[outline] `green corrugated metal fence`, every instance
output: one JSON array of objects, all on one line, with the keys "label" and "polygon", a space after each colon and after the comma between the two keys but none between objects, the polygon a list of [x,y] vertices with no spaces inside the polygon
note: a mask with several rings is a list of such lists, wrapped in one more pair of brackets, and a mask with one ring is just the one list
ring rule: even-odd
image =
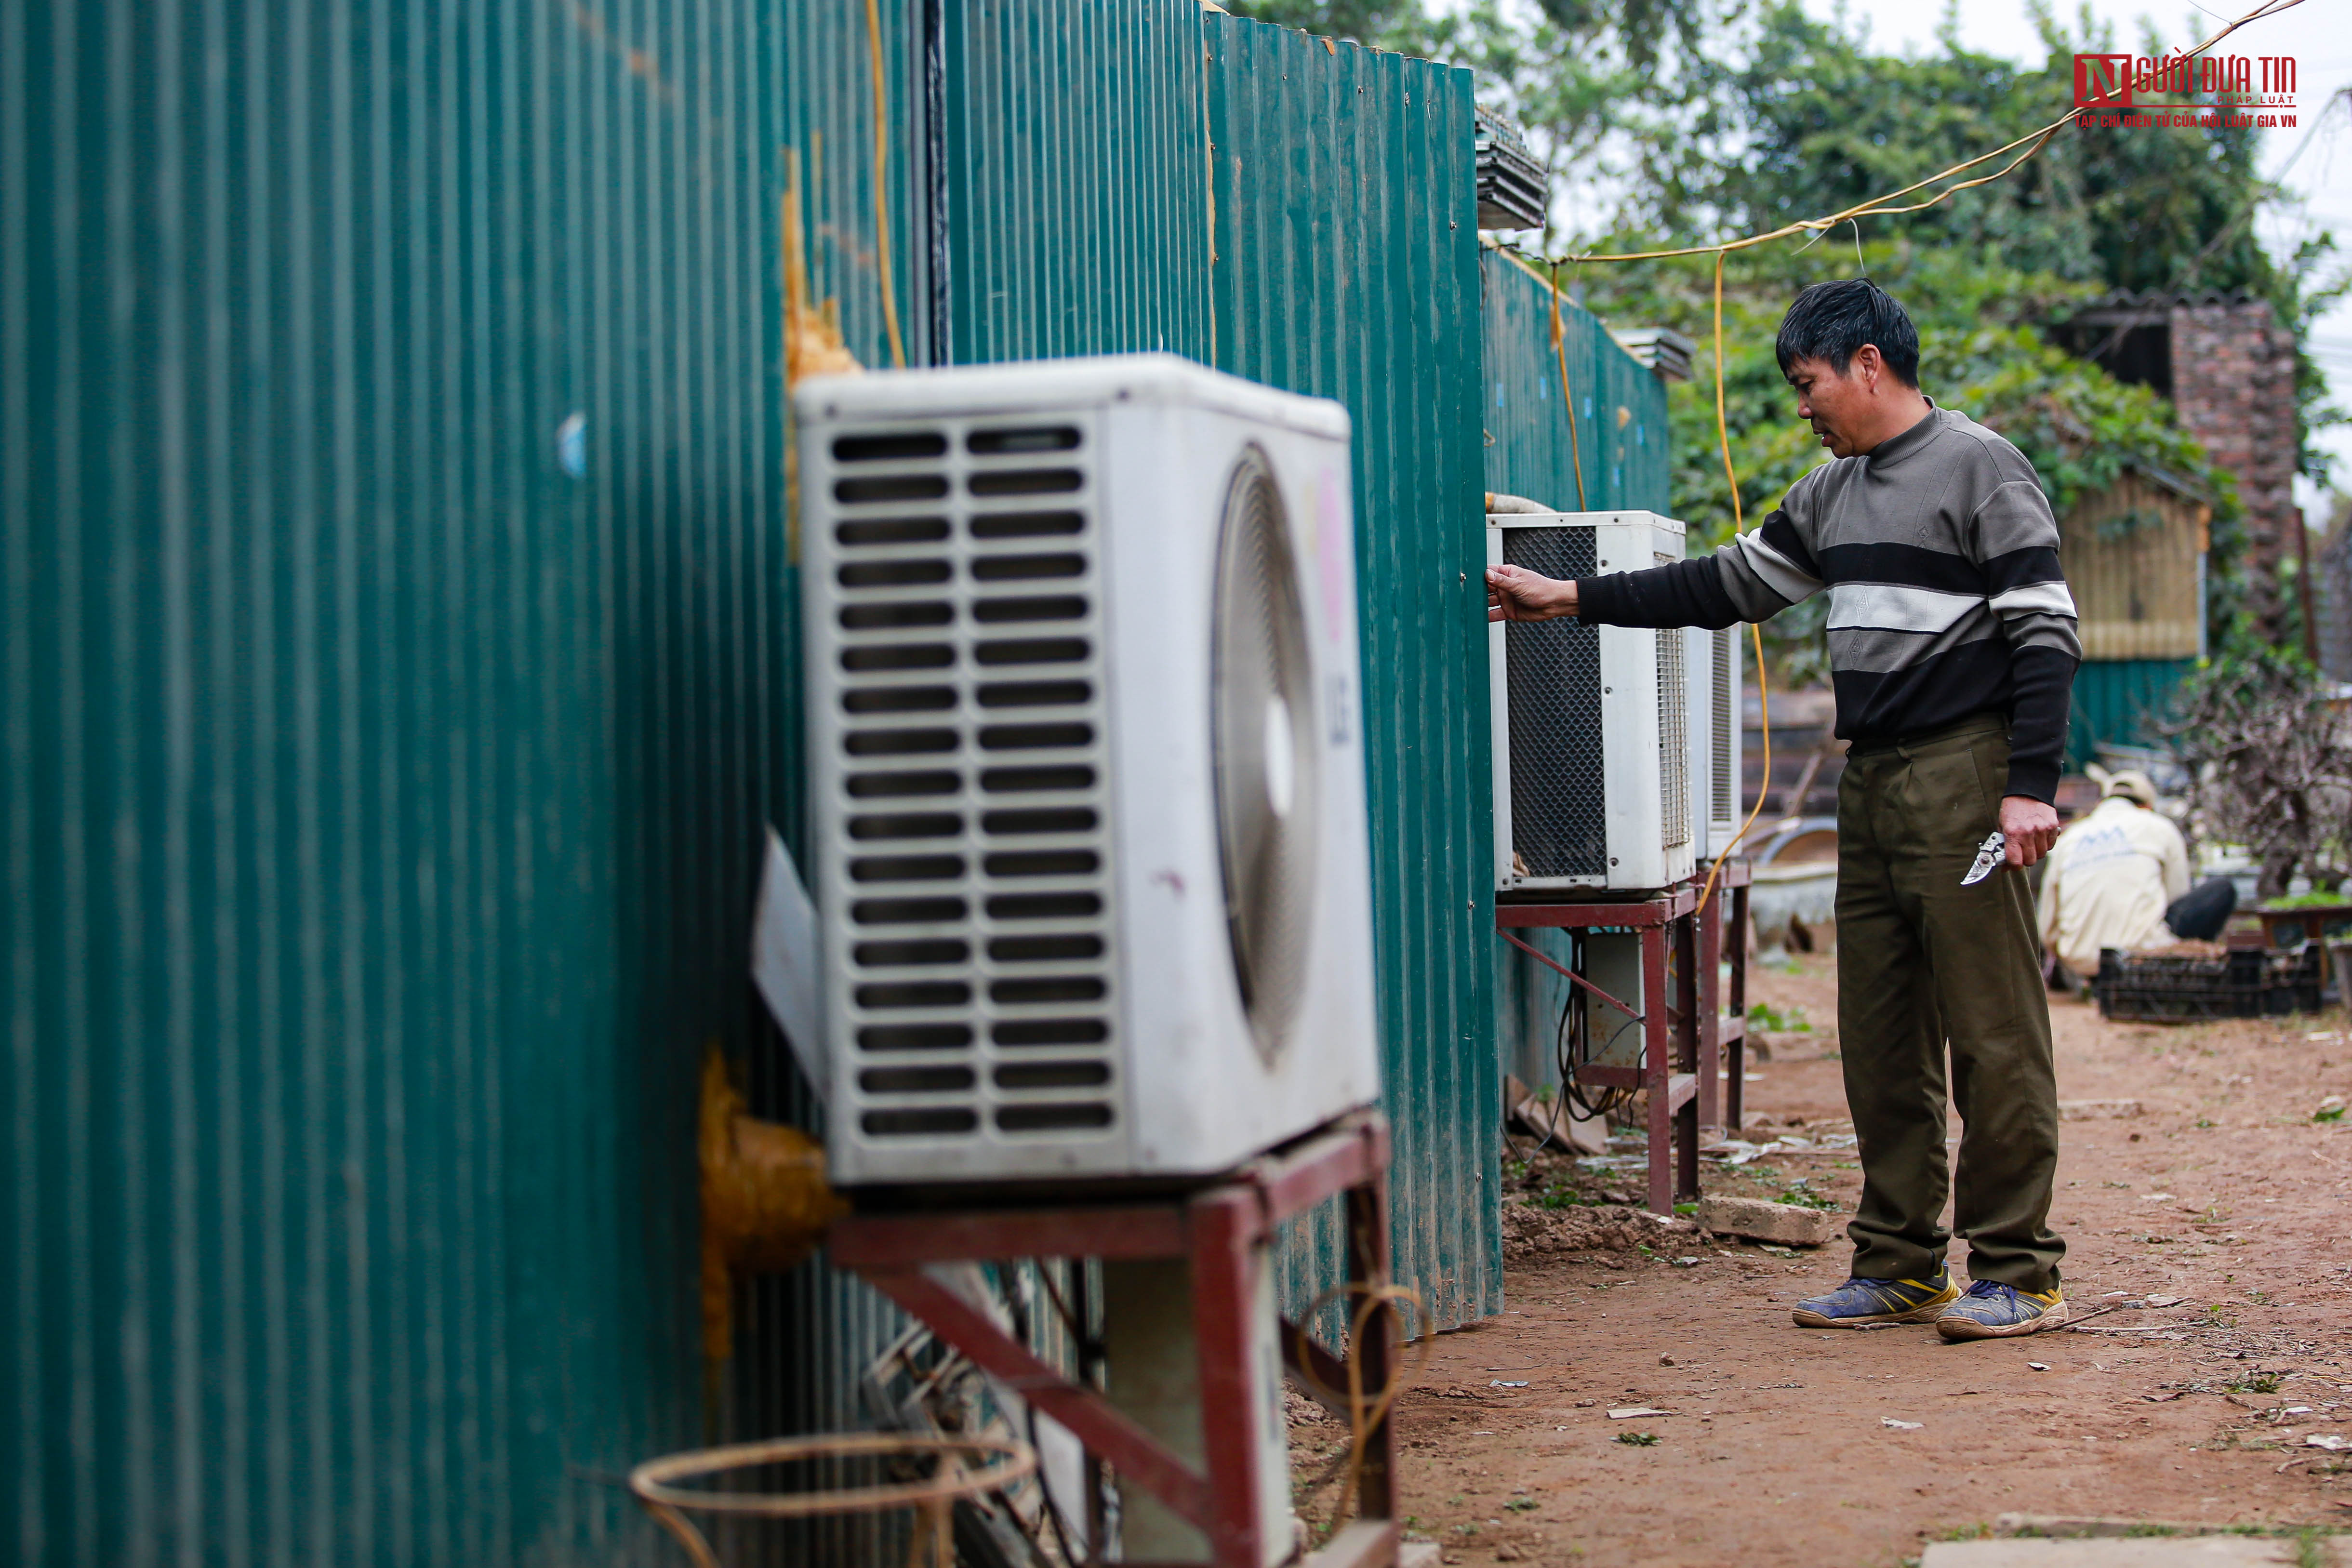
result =
[{"label": "green corrugated metal fence", "polygon": [[[793,595],[784,546],[776,263],[782,147],[805,151],[821,289],[838,296],[857,353],[877,358],[860,9],[715,0],[522,6],[160,0],[156,5],[0,6],[0,813],[8,824],[0,945],[7,964],[5,1259],[7,1557],[27,1564],[613,1562],[652,1548],[616,1478],[636,1458],[705,1436],[693,1294],[692,1070],[706,1040],[762,1056],[741,964],[760,822],[797,828]],[[894,78],[918,82],[907,10],[889,0]],[[763,1383],[830,1370],[778,1341]],[[784,1105],[771,1054],[759,1092]]]},{"label": "green corrugated metal fence", "polygon": [[2089,660],[2078,667],[2073,688],[2066,764],[2076,771],[2096,760],[2096,747],[2102,743],[2133,746],[2160,745],[2163,741],[2155,725],[2168,718],[2180,685],[2196,668],[2194,660],[2180,659]]},{"label": "green corrugated metal fence", "polygon": [[[864,5],[856,0],[574,0],[542,7],[160,0],[146,6],[0,6],[0,765],[12,1194],[4,1217],[10,1552],[24,1563],[612,1562],[646,1539],[616,1477],[646,1454],[717,1436],[856,1423],[855,1377],[895,1321],[870,1295],[815,1265],[747,1291],[735,1375],[708,1410],[696,1335],[691,1099],[697,1059],[714,1040],[745,1062],[756,1109],[818,1124],[742,974],[761,824],[802,837],[796,610],[781,382],[781,198],[796,165],[813,283],[865,362],[886,364]],[[1478,489],[1483,395],[1467,75],[1203,13],[1193,0],[882,3],[891,250],[903,339],[915,363],[1165,347],[1349,405],[1355,417],[1384,1058],[1396,1123],[1399,1268],[1457,1323],[1499,1306]],[[1328,1226],[1294,1249],[1294,1291],[1328,1269]]]},{"label": "green corrugated metal fence", "polygon": [[[1672,516],[1665,385],[1612,341],[1601,321],[1565,299],[1560,303],[1562,342],[1557,351],[1551,342],[1551,295],[1548,281],[1510,258],[1490,249],[1482,253],[1484,368],[1480,414],[1492,442],[1485,450],[1485,486],[1493,492],[1519,495],[1561,510],[1643,509]],[[1496,1038],[1503,1065],[1531,1086],[1557,1085],[1557,1030],[1568,982],[1498,939],[1492,942]],[[1531,944],[1566,963],[1571,944],[1564,932],[1525,932]],[[1563,353],[1577,413],[1574,435],[1564,414],[1559,371]],[[1576,454],[1580,444],[1584,490],[1580,503]],[[1563,291],[1574,282],[1570,271],[1562,269]]]},{"label": "green corrugated metal fence", "polygon": [[[1500,1310],[1500,1244],[1492,1109],[1497,1102],[1486,951],[1493,902],[1485,874],[1490,829],[1477,397],[1478,308],[1471,74],[1234,18],[1208,18],[1210,126],[1216,169],[1215,299],[1219,367],[1260,382],[1339,399],[1353,415],[1359,574],[1385,1092],[1397,1149],[1391,1179],[1397,1278],[1423,1290],[1438,1323],[1456,1325]],[[1327,1214],[1297,1237],[1290,1262],[1294,1296],[1334,1279],[1339,1232]]]},{"label": "green corrugated metal fence", "polygon": [[[1563,343],[1556,352],[1550,337],[1550,291],[1547,281],[1513,258],[1490,249],[1480,253],[1484,349],[1481,417],[1494,443],[1485,449],[1486,485],[1490,490],[1524,496],[1561,510],[1645,509],[1670,515],[1665,385],[1614,342],[1600,320],[1566,299],[1559,305]],[[1576,406],[1576,431],[1572,437],[1562,409],[1559,366],[1563,352]],[[1573,455],[1580,444],[1583,479],[1580,502]],[[1562,269],[1563,291],[1575,282],[1570,269]]]},{"label": "green corrugated metal fence", "polygon": [[1207,182],[1200,6],[1177,0],[973,0],[946,7],[944,122],[947,361],[966,363],[1160,350],[1210,362]]},{"label": "green corrugated metal fence", "polygon": [[[871,42],[862,0],[777,6],[764,2],[748,8],[740,39],[760,64],[757,130],[740,150],[761,163],[757,253],[745,261],[777,296],[782,258],[782,198],[787,183],[797,192],[812,299],[835,303],[847,347],[866,365],[891,364],[875,211]],[[723,1407],[706,1412],[696,1442],[865,1426],[857,1378],[903,1326],[897,1310],[862,1284],[826,1267],[820,1258],[783,1277],[756,1279],[740,1289],[733,1375],[718,1386]],[[929,363],[941,355],[940,260],[929,240],[940,176],[937,147],[918,133],[936,90],[935,8],[916,0],[882,0],[879,7],[888,138],[886,194],[897,316],[909,363]],[[757,683],[742,696],[765,742],[754,793],[797,856],[805,854],[796,536],[788,519],[782,531],[763,536],[763,558],[734,563],[729,575],[751,568],[761,616],[719,649],[741,662]],[[752,1000],[735,955],[747,952],[751,887],[742,883],[711,911],[720,923],[707,932],[709,992],[735,1010],[719,1037],[744,1061],[752,1110],[824,1133],[823,1113],[761,1006]],[[729,1546],[729,1561],[747,1560],[754,1547],[840,1560],[875,1553],[873,1538],[838,1529],[795,1540],[774,1526],[747,1530]],[[788,412],[777,409],[782,446],[761,448],[762,481],[791,509]],[[762,396],[781,397],[781,321],[772,313],[759,324]],[[737,855],[721,870],[748,877],[751,863]],[[737,760],[713,756],[734,783]]]}]

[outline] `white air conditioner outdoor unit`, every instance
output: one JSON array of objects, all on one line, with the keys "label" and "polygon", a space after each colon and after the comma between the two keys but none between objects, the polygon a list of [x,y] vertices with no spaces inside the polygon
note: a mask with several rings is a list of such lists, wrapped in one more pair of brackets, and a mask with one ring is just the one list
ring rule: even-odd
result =
[{"label": "white air conditioner outdoor unit", "polygon": [[1702,863],[1719,858],[1730,846],[1744,816],[1742,799],[1742,655],[1744,626],[1738,625],[1718,630],[1691,629],[1685,634],[1685,670],[1689,694],[1687,701],[1694,858]]},{"label": "white air conditioner outdoor unit", "polygon": [[812,826],[831,1068],[829,1162],[841,1185],[1213,1175],[1376,1099],[1378,1082],[1347,412],[1334,403],[1279,393],[1163,354],[821,378],[798,389]]},{"label": "white air conditioner outdoor unit", "polygon": [[[1664,889],[1691,877],[1695,858],[1686,654],[1703,632],[1586,626],[1570,617],[1547,622],[1491,624],[1489,634],[1496,889],[1507,894]],[[1650,568],[1683,558],[1685,525],[1646,510],[1562,513],[1513,512],[1487,517],[1488,563],[1520,565],[1551,578],[1581,578]]]}]

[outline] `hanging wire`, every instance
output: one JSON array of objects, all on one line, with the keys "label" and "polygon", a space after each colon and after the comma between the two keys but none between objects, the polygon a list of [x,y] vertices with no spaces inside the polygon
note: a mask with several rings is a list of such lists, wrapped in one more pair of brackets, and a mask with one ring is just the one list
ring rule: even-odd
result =
[{"label": "hanging wire", "polygon": [[[1629,253],[1597,254],[1587,252],[1563,258],[1578,264],[1616,262],[1714,254],[1750,247],[1800,233],[1822,231],[1860,216],[1900,216],[1933,207],[1958,192],[2001,179],[2040,153],[2056,132],[2076,119],[2083,110],[2073,108],[2042,128],[1911,184],[1822,217],[1797,220],[1771,230],[1715,244]],[[2240,28],[2302,5],[2305,0],[2266,0],[2178,58],[2197,58]],[[1954,184],[1920,202],[1897,207],[1885,205],[2022,148],[2021,154],[1993,173]]]},{"label": "hanging wire", "polygon": [[[1756,657],[1756,675],[1759,696],[1762,763],[1757,797],[1741,826],[1713,857],[1707,878],[1693,910],[1695,919],[1703,915],[1731,853],[1755,825],[1770,785],[1771,747],[1768,678],[1759,623],[1750,622],[1750,632]],[[1714,365],[1715,400],[1719,447],[1730,491],[1737,533],[1744,527],[1744,510],[1728,439],[1726,410],[1723,298],[1724,254],[1717,252],[1714,271]]]},{"label": "hanging wire", "polygon": [[[1345,1364],[1347,1386],[1344,1390],[1328,1388],[1313,1372],[1305,1327],[1295,1329],[1298,1342],[1297,1373],[1302,1381],[1326,1404],[1344,1405],[1349,1420],[1346,1479],[1333,1508],[1333,1519],[1343,1517],[1359,1489],[1372,1434],[1386,1418],[1402,1392],[1421,1380],[1434,1349],[1435,1333],[1423,1293],[1414,1288],[1386,1281],[1350,1280],[1323,1290],[1311,1301],[1297,1321],[1300,1325],[1312,1322],[1327,1305],[1352,1295],[1362,1299],[1352,1316],[1348,1342],[1351,1351]],[[1410,1307],[1422,1322],[1423,1332],[1405,1341],[1420,1352],[1409,1372],[1399,1359],[1392,1363],[1386,1384],[1375,1393],[1364,1389],[1360,1351],[1374,1321],[1391,1303]]]},{"label": "hanging wire", "polygon": [[1560,292],[1558,280],[1559,262],[1554,261],[1550,281],[1550,336],[1557,358],[1560,387],[1566,409],[1575,472],[1575,483],[1580,510],[1589,510],[1581,461],[1580,427],[1572,389],[1570,384],[1564,353],[1564,330],[1560,310]]}]

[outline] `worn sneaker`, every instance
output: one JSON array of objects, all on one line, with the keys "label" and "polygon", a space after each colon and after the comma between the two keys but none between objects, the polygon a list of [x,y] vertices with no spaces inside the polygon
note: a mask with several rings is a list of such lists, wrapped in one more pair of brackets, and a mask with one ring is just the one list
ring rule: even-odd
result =
[{"label": "worn sneaker", "polygon": [[1796,1325],[1810,1328],[1858,1329],[1883,1324],[1936,1321],[1947,1306],[1960,1298],[1947,1268],[1940,1268],[1931,1279],[1924,1280],[1852,1278],[1832,1293],[1801,1301],[1791,1313]]},{"label": "worn sneaker", "polygon": [[2006,1284],[1979,1279],[1971,1284],[1966,1295],[1943,1312],[1935,1321],[1938,1333],[1948,1340],[1968,1340],[2023,1335],[2063,1327],[2068,1320],[2062,1290],[2054,1289],[2045,1293],[2024,1292]]}]

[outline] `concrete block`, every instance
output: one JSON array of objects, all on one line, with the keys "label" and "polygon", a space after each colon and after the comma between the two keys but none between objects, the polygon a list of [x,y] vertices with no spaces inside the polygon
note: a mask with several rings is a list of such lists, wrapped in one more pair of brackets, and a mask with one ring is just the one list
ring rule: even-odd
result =
[{"label": "concrete block", "polygon": [[1711,1196],[1702,1198],[1696,1220],[1706,1230],[1790,1246],[1818,1247],[1832,1242],[1844,1234],[1845,1216],[1841,1213],[1740,1197]]},{"label": "concrete block", "polygon": [[2066,1121],[2136,1118],[2142,1113],[2141,1102],[2137,1100],[2063,1100],[2058,1103],[2061,1120]]}]

